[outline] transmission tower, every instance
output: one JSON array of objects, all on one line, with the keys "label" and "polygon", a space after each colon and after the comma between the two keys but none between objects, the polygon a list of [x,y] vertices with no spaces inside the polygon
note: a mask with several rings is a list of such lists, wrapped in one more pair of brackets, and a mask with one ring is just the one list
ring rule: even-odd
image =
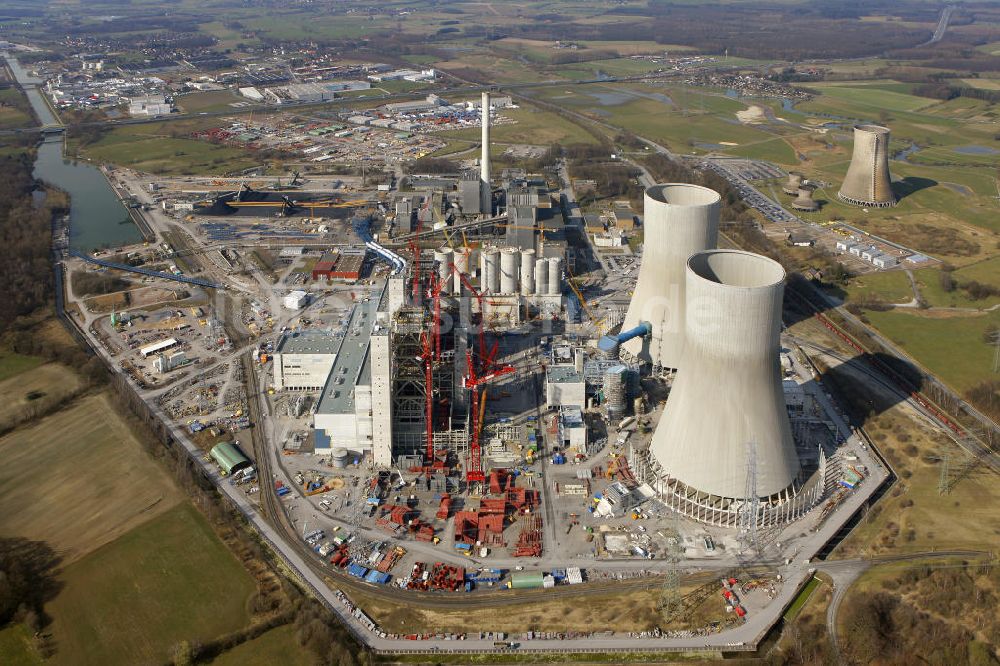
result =
[{"label": "transmission tower", "polygon": [[664,624],[668,624],[683,611],[683,601],[680,588],[680,580],[681,576],[680,565],[683,551],[681,534],[679,527],[679,514],[675,511],[672,516],[671,527],[673,543],[668,544],[666,557],[669,563],[657,608],[663,620]]},{"label": "transmission tower", "polygon": [[938,488],[939,495],[947,494],[950,490],[950,454],[946,452],[941,456],[940,469],[940,474]]}]

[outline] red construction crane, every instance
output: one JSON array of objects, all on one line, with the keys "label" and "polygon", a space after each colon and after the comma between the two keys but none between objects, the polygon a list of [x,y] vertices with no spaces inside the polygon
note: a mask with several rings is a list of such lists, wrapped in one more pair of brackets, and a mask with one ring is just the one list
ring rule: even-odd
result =
[{"label": "red construction crane", "polygon": [[[454,264],[451,265],[452,270],[458,274],[462,283],[475,297],[479,305],[481,322],[478,331],[479,355],[482,361],[487,357],[485,338],[485,328],[483,324],[485,320],[485,313],[483,307],[483,300],[482,296],[471,283],[467,275],[458,271]],[[485,373],[485,366],[483,366],[480,371]]]},{"label": "red construction crane", "polygon": [[[479,438],[485,403],[485,394],[480,405],[479,387],[501,376],[515,372],[514,368],[510,366],[505,366],[492,370],[487,370],[485,374],[479,375],[474,366],[471,352],[467,351],[468,373],[464,381],[464,386],[471,390],[472,397],[470,406],[471,420],[471,436],[468,462],[466,468],[466,479],[469,484],[476,482],[481,483],[485,482],[485,476],[482,465],[482,456]],[[493,358],[497,349],[495,345],[489,357],[481,359],[484,369],[490,368],[493,364]]]}]

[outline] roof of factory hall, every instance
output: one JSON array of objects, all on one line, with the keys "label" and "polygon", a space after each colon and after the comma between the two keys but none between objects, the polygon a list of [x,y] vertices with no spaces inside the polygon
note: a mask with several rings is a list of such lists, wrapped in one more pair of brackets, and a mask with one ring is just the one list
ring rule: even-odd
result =
[{"label": "roof of factory hall", "polygon": [[276,347],[276,353],[287,354],[336,354],[344,339],[328,330],[308,330],[306,331],[289,331],[282,335]]},{"label": "roof of factory hall", "polygon": [[[354,412],[354,392],[359,378],[363,378],[369,346],[371,333],[375,318],[371,303],[354,305],[339,352],[318,403],[316,413],[333,414],[345,414]],[[370,378],[370,367],[367,374]]]},{"label": "roof of factory hall", "polygon": [[584,375],[576,370],[575,365],[553,365],[548,367],[547,371],[546,380],[555,383],[580,383],[584,382]]}]

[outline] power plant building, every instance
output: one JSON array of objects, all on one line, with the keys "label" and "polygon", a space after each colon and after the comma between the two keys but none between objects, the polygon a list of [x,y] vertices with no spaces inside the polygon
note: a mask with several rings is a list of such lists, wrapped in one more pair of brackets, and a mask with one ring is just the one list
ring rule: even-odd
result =
[{"label": "power plant building", "polygon": [[341,339],[326,331],[303,331],[301,332],[286,332],[279,340],[276,346],[272,364],[274,386],[275,390],[314,391],[322,390],[327,381],[341,343]]},{"label": "power plant building", "polygon": [[671,183],[655,185],[646,189],[644,197],[644,240],[643,253],[636,287],[622,326],[623,330],[632,329],[644,322],[651,323],[651,334],[626,341],[621,347],[627,356],[660,368],[675,369],[679,367],[684,342],[685,280],[686,262],[692,254],[714,248],[717,242],[721,196],[712,189],[690,184]]},{"label": "power plant building", "polygon": [[890,132],[888,128],[875,125],[856,125],[854,129],[854,144],[851,162],[838,196],[843,202],[864,207],[889,207],[895,205],[896,199],[891,188],[891,179],[888,165]]}]

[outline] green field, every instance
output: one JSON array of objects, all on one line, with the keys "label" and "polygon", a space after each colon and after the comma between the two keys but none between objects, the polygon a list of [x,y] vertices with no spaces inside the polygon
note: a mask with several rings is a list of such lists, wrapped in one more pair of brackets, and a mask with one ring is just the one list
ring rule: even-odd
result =
[{"label": "green field", "polygon": [[916,359],[931,372],[960,392],[980,383],[998,377],[993,372],[994,348],[982,340],[983,333],[989,324],[1000,324],[1000,313],[994,312],[984,315],[940,317],[927,313],[895,310],[884,312],[867,312],[866,316],[882,333]]},{"label": "green field", "polygon": [[44,363],[44,359],[36,357],[22,355],[5,351],[0,353],[0,382],[23,372],[30,370]]},{"label": "green field", "polygon": [[24,625],[19,624],[15,625],[8,625],[0,630],[0,661],[6,666],[33,666],[44,663],[33,647],[28,629]]},{"label": "green field", "polygon": [[256,638],[240,645],[209,662],[216,666],[272,666],[273,664],[284,663],[289,665],[311,663],[313,656],[300,646],[295,637],[296,627],[288,624],[271,630]]},{"label": "green field", "polygon": [[247,99],[239,96],[230,90],[195,92],[176,96],[175,100],[178,107],[187,113],[192,114],[203,112],[215,112],[233,110],[232,104],[241,102],[248,103]]},{"label": "green field", "polygon": [[254,590],[253,581],[192,505],[184,503],[143,524],[64,569],[62,576],[65,586],[56,599],[45,607],[54,620],[51,629],[59,649],[54,662],[68,664],[92,663],[129,664],[164,663],[173,645],[182,640],[204,641],[244,627],[249,620],[245,603]]},{"label": "green field", "polygon": [[189,138],[194,127],[205,124],[204,120],[197,125],[187,121],[172,121],[164,123],[153,123],[114,128],[96,142],[85,147],[82,151],[84,156],[98,162],[112,164],[165,175],[212,174],[241,170],[259,164],[252,151],[240,148],[214,144],[198,139]]},{"label": "green field", "polygon": [[[520,143],[546,146],[556,143],[594,143],[594,138],[577,125],[557,115],[532,106],[523,105],[518,109],[503,109],[498,114],[516,120],[515,124],[495,125],[491,131],[491,139],[498,144],[516,144]],[[481,136],[481,130],[477,128],[441,132],[436,135],[448,141],[457,141],[461,140],[478,142]]]},{"label": "green field", "polygon": [[5,129],[21,127],[30,127],[36,124],[32,115],[26,110],[30,107],[27,98],[16,88],[0,89],[0,129]]},{"label": "green field", "polygon": [[822,582],[817,578],[813,577],[806,584],[786,611],[783,617],[786,622],[792,621],[796,618],[808,601],[810,597],[815,590]]},{"label": "green field", "polygon": [[913,294],[909,280],[905,272],[898,271],[882,271],[863,275],[851,280],[848,291],[850,301],[858,302],[867,299],[873,299],[888,303],[908,303],[912,299]]}]

